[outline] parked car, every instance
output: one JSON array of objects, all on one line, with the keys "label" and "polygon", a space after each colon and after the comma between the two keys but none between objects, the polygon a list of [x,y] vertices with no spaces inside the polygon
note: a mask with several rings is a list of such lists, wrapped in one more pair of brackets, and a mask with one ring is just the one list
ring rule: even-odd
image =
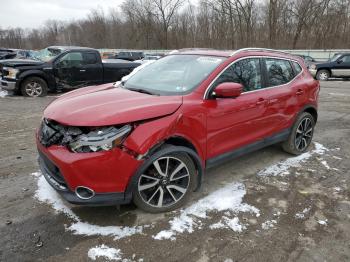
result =
[{"label": "parked car", "polygon": [[350,78],[350,53],[336,53],[329,61],[322,63],[314,64],[309,67],[309,70],[314,77],[319,80],[325,81],[329,79],[330,77],[335,78]]},{"label": "parked car", "polygon": [[139,60],[143,58],[145,56],[143,52],[139,52],[131,51],[133,52],[125,51],[121,51],[123,52],[119,52],[115,57],[115,59],[121,59],[131,61]]},{"label": "parked car", "polygon": [[316,61],[313,57],[305,55],[296,55],[300,57],[304,60],[304,61],[308,68],[313,64],[317,62]]},{"label": "parked car", "polygon": [[147,65],[117,86],[110,84],[80,89],[61,96],[50,104],[44,111],[43,120],[36,136],[40,167],[49,184],[71,203],[82,205],[112,205],[129,203],[132,199],[138,207],[150,212],[162,212],[172,210],[183,205],[190,194],[200,187],[205,169],[215,166],[240,155],[280,142],[286,152],[296,155],[306,152],[310,146],[317,118],[317,108],[320,85],[310,74],[301,58],[277,51],[261,49],[242,49],[232,53],[227,51],[179,51]]},{"label": "parked car", "polygon": [[9,59],[14,58],[16,56],[16,52],[14,50],[10,49],[0,48],[0,60]]},{"label": "parked car", "polygon": [[3,89],[22,93],[22,95],[31,97],[40,96],[45,96],[48,91],[57,91],[65,89],[79,88],[90,85],[95,85],[113,82],[120,80],[123,76],[128,74],[136,67],[140,65],[139,63],[128,62],[124,61],[102,61],[99,52],[93,48],[75,47],[50,47],[37,53],[34,60],[21,60],[17,59],[0,61],[0,87]]}]

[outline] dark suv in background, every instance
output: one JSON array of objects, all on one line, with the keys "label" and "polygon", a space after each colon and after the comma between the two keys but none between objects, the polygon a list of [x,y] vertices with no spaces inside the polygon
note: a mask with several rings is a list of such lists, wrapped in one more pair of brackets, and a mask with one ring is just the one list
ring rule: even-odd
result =
[{"label": "dark suv in background", "polygon": [[310,72],[316,79],[324,81],[328,80],[330,78],[350,78],[350,53],[336,53],[329,61],[322,63],[314,64],[309,67]]}]

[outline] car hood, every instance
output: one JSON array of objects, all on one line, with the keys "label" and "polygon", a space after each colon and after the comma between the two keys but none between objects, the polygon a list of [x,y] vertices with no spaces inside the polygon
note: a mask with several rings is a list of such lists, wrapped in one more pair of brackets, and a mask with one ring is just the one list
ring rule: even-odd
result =
[{"label": "car hood", "polygon": [[39,65],[44,64],[44,62],[35,60],[25,59],[9,59],[5,60],[2,60],[0,63],[4,65],[2,66],[8,66],[12,67],[21,66],[26,66]]},{"label": "car hood", "polygon": [[66,94],[52,102],[44,111],[44,117],[50,119],[54,120],[64,125],[75,126],[103,126],[114,125],[133,122],[143,120],[160,117],[174,113],[182,105],[182,96],[157,96],[140,93],[121,88],[117,88],[110,84],[98,86],[83,88]]}]

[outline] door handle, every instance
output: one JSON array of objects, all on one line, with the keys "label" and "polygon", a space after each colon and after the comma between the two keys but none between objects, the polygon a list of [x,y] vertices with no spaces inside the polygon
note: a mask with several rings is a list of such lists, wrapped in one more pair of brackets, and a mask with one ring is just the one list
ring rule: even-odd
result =
[{"label": "door handle", "polygon": [[83,69],[78,70],[81,72],[85,72],[87,70]]},{"label": "door handle", "polygon": [[261,98],[260,97],[256,103],[256,105],[260,105],[265,103],[265,99]]},{"label": "door handle", "polygon": [[298,89],[296,93],[296,95],[301,95],[305,92],[301,89]]}]

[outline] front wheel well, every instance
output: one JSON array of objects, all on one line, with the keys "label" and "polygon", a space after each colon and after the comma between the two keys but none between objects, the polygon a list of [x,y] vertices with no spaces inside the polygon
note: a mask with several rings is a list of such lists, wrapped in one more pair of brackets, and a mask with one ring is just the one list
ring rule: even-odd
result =
[{"label": "front wheel well", "polygon": [[328,68],[318,68],[317,71],[317,73],[322,70],[328,71],[330,77],[332,74],[332,73],[330,69]]},{"label": "front wheel well", "polygon": [[29,78],[34,77],[40,78],[41,79],[46,83],[47,87],[49,86],[48,83],[48,81],[43,77],[39,75],[35,74],[33,75],[28,75],[21,79],[18,85],[19,88],[21,88],[23,83]]}]

